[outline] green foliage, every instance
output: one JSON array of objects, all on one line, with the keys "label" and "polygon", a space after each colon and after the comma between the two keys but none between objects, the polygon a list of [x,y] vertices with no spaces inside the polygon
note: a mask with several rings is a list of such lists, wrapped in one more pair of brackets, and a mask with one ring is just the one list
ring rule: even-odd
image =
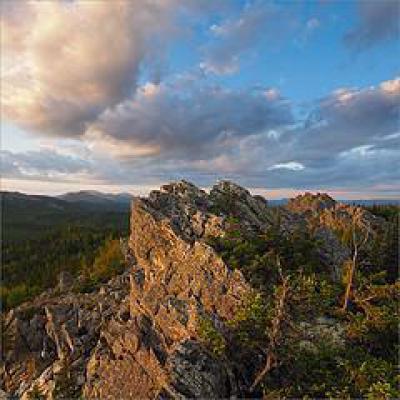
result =
[{"label": "green foliage", "polygon": [[[370,236],[367,245],[359,255],[359,266],[354,277],[351,304],[347,313],[339,311],[344,290],[343,283],[332,281],[329,273],[321,268],[317,252],[318,244],[307,231],[299,230],[283,236],[279,229],[279,217],[276,224],[265,232],[253,234],[244,229],[236,219],[230,220],[227,234],[223,237],[209,238],[208,242],[231,268],[239,269],[256,290],[247,300],[228,324],[236,352],[254,354],[254,350],[265,352],[268,346],[274,307],[274,300],[279,293],[281,272],[290,278],[290,295],[287,300],[286,317],[281,326],[282,332],[277,349],[278,365],[265,376],[258,388],[263,391],[257,393],[267,398],[316,398],[349,399],[356,398],[379,399],[400,398],[396,368],[398,361],[398,306],[400,283],[396,283],[398,252],[398,224],[390,210],[384,210],[388,222]],[[336,233],[341,239],[352,242],[351,225],[342,224]],[[322,330],[316,321],[321,316],[329,317],[328,326]],[[305,321],[308,332],[316,330],[311,341],[305,337],[304,325]]]},{"label": "green foliage", "polygon": [[376,216],[381,217],[385,219],[389,222],[392,222],[399,219],[399,211],[400,210],[399,205],[383,205],[375,204],[373,205],[365,208]]},{"label": "green foliage", "polygon": [[41,196],[32,196],[20,194],[1,192],[0,200],[1,206],[2,243],[6,245],[19,242],[21,244],[28,240],[43,238],[56,231],[61,227],[72,226],[80,228],[93,227],[99,230],[122,230],[127,231],[129,218],[129,204],[111,207],[105,205],[82,202],[66,202],[53,197]]},{"label": "green foliage", "polygon": [[232,268],[241,270],[252,285],[257,289],[266,290],[278,280],[278,271],[276,263],[277,255],[279,258],[284,271],[298,271],[303,270],[309,273],[321,270],[317,253],[317,242],[311,238],[307,231],[296,231],[287,236],[280,233],[278,224],[272,227],[265,232],[256,235],[243,231],[235,223],[224,237],[214,237],[208,238],[208,244],[212,246],[221,256],[226,263]]},{"label": "green foliage", "polygon": [[121,249],[120,243],[118,239],[110,239],[106,241],[105,245],[101,247],[94,261],[91,273],[92,276],[101,281],[106,281],[116,274],[121,273],[124,267],[124,258]]},{"label": "green foliage", "polygon": [[125,264],[119,240],[110,238],[98,249],[97,254],[92,265],[85,265],[83,269],[84,280],[75,284],[74,287],[74,291],[85,293],[90,292],[96,288],[99,283],[105,282],[114,276],[121,273],[123,271]]},{"label": "green foliage", "polygon": [[200,338],[205,342],[208,347],[214,354],[218,356],[222,356],[225,352],[226,348],[226,343],[225,339],[221,333],[215,328],[214,323],[211,318],[207,316],[204,316],[198,319],[198,333]]},{"label": "green foliage", "polygon": [[213,205],[210,209],[209,211],[214,214],[219,215],[225,215],[229,216],[234,217],[236,216],[234,196],[230,193],[230,189],[226,188],[224,193],[220,195],[220,196],[217,201],[215,201]]},{"label": "green foliage", "polygon": [[40,288],[37,286],[28,286],[24,283],[17,285],[10,288],[5,287],[1,287],[0,292],[2,307],[7,308],[11,308],[15,307],[23,302],[28,300],[40,293]]},{"label": "green foliage", "polygon": [[259,293],[253,293],[238,310],[234,318],[228,322],[228,326],[232,331],[235,340],[240,346],[244,346],[250,348],[256,348],[260,346],[260,343],[264,343],[266,339],[266,331],[267,319],[269,318],[268,311],[271,309],[268,307],[267,300]]},{"label": "green foliage", "polygon": [[[97,222],[83,219],[79,225],[55,225],[50,232],[41,236],[22,241],[6,241],[2,243],[2,285],[0,293],[2,309],[6,310],[16,306],[30,299],[47,288],[54,287],[57,282],[57,277],[61,271],[67,271],[74,276],[76,276],[86,270],[90,270],[95,260],[97,252],[109,238],[115,238],[127,234],[127,227],[120,226],[115,220],[113,227],[106,224],[101,227],[97,226]],[[113,265],[112,269],[118,269],[118,262],[116,257],[114,261],[112,255],[103,254],[103,260],[99,259],[96,266],[98,280],[106,278],[107,272],[101,264],[105,262],[107,257],[110,257],[110,261]],[[127,214],[123,214],[127,226],[129,218]],[[3,237],[8,235],[6,228],[3,232]]]},{"label": "green foliage", "polygon": [[369,353],[395,363],[398,356],[398,332],[399,310],[398,305],[400,289],[400,281],[394,284],[378,285],[373,284],[362,287],[356,292],[354,301],[357,306],[353,313],[348,314],[347,336],[353,345],[357,345],[367,349]]},{"label": "green foliage", "polygon": [[279,391],[284,394],[286,398],[310,398],[348,399],[361,398],[386,399],[399,398],[398,383],[395,365],[383,359],[372,356],[362,349],[348,345],[341,347],[326,339],[316,338],[313,342],[312,348],[296,345],[288,346],[281,355],[282,363],[263,381],[263,389],[266,394]]},{"label": "green foliage", "polygon": [[370,261],[368,268],[368,273],[375,273],[385,271],[387,272],[386,281],[392,283],[398,278],[399,269],[398,271],[399,249],[399,218],[397,212],[396,216],[391,217],[376,237],[372,238],[369,250],[368,257]]}]

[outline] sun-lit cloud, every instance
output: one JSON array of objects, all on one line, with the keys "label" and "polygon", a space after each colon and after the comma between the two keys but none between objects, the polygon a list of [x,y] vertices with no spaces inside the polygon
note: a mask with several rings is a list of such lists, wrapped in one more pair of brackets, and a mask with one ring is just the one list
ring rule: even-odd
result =
[{"label": "sun-lit cloud", "polygon": [[134,98],[104,112],[88,131],[87,136],[95,131],[96,139],[105,140],[112,137],[116,146],[118,140],[121,145],[121,154],[127,155],[123,145],[137,149],[138,154],[147,155],[158,154],[162,159],[180,158],[193,160],[217,154],[235,145],[241,137],[259,133],[285,125],[292,121],[290,106],[285,100],[276,95],[269,97],[258,91],[229,90],[216,86],[208,86],[186,85],[185,92],[181,91],[181,86],[161,85],[157,87],[147,84],[139,90]]},{"label": "sun-lit cloud", "polygon": [[1,32],[2,70],[2,110],[5,117],[26,128],[57,135],[76,136],[81,135],[89,124],[106,108],[118,103],[134,92],[137,84],[141,64],[147,57],[157,58],[156,45],[163,49],[163,42],[174,35],[173,14],[177,2],[171,0],[89,1],[84,0],[31,2],[21,0],[17,2],[2,2]]},{"label": "sun-lit cloud", "polygon": [[84,136],[84,141],[87,145],[87,146],[93,153],[109,157],[113,157],[122,159],[156,155],[160,153],[160,148],[156,145],[148,145],[135,142],[134,136],[131,141],[124,140],[120,140],[99,130],[89,128]]}]

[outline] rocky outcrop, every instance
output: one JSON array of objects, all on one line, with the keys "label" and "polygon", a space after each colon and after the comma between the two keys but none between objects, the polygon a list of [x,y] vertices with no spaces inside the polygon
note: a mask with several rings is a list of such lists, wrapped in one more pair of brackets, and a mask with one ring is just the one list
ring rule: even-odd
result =
[{"label": "rocky outcrop", "polygon": [[[242,363],[233,356],[229,359],[216,356],[204,342],[201,332],[202,320],[210,321],[216,333],[229,342],[228,323],[253,291],[239,270],[232,270],[207,243],[207,237],[224,236],[231,220],[250,233],[262,233],[278,220],[281,233],[288,234],[299,229],[312,235],[319,243],[321,263],[331,268],[334,278],[339,279],[343,262],[350,257],[350,250],[342,243],[334,227],[339,223],[348,224],[353,209],[339,205],[327,195],[306,195],[295,199],[279,211],[279,218],[262,197],[252,195],[245,189],[230,182],[223,181],[214,186],[209,194],[188,182],[183,181],[162,186],[160,190],[151,192],[147,198],[135,199],[132,206],[130,239],[120,242],[128,264],[126,271],[91,293],[72,293],[73,281],[66,273],[62,275],[57,288],[9,312],[3,319],[3,339],[1,377],[1,388],[8,393],[27,399],[37,392],[49,399],[62,398],[78,398],[82,394],[86,399],[189,398],[235,398],[246,396]],[[376,222],[371,215],[364,214],[372,223]],[[252,363],[256,364],[259,358],[251,357]],[[330,333],[325,325],[322,330]]]},{"label": "rocky outcrop", "polygon": [[129,270],[110,281],[99,290],[92,293],[71,293],[60,294],[60,288],[46,292],[33,301],[22,305],[3,316],[2,325],[3,330],[2,335],[1,386],[9,393],[13,393],[23,399],[29,399],[33,392],[38,391],[50,399],[57,398],[70,398],[80,393],[85,380],[86,363],[99,338],[100,330],[112,318],[122,318],[125,309],[129,314],[129,302],[127,296],[129,292]]},{"label": "rocky outcrop", "polygon": [[[119,398],[150,398],[168,396],[176,398],[228,398],[240,394],[230,365],[222,362],[207,349],[198,334],[199,322],[204,318],[210,318],[219,332],[224,335],[226,321],[230,320],[251,290],[239,271],[232,271],[203,239],[208,235],[223,234],[224,218],[208,212],[212,204],[207,194],[188,183],[182,182],[175,185],[168,185],[150,194],[149,198],[136,201],[132,210],[130,246],[138,262],[132,271],[130,299],[130,320],[124,325],[112,323],[101,333],[103,342],[95,351],[90,362],[85,393],[88,398],[109,398],[117,393]],[[121,377],[130,376],[133,372],[136,379],[126,380],[121,386]]]},{"label": "rocky outcrop", "polygon": [[327,266],[332,273],[332,277],[338,281],[342,278],[342,269],[345,262],[351,258],[351,250],[349,246],[353,224],[358,228],[368,229],[371,236],[377,235],[383,230],[386,223],[385,220],[360,207],[347,205],[336,201],[326,194],[317,193],[317,194],[306,193],[290,200],[288,204],[285,208],[286,212],[285,216],[286,224],[292,228],[303,224],[318,242],[318,250],[322,264]]},{"label": "rocky outcrop", "polygon": [[334,207],[336,203],[336,201],[328,195],[324,193],[320,193],[314,194],[308,192],[291,199],[290,198],[286,208],[293,212],[302,213],[312,212],[317,212]]},{"label": "rocky outcrop", "polygon": [[217,212],[220,210],[224,211],[228,209],[233,216],[237,218],[240,223],[249,229],[261,231],[264,230],[273,223],[273,213],[267,206],[266,200],[260,196],[252,196],[249,191],[229,181],[221,181],[211,189],[209,198],[213,207],[215,207]]}]

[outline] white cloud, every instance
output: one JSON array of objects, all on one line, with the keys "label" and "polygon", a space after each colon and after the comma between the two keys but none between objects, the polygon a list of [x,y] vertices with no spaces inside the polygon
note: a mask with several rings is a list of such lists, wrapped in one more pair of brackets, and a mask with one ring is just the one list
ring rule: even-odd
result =
[{"label": "white cloud", "polygon": [[83,140],[87,145],[88,149],[97,155],[105,157],[110,157],[122,159],[149,156],[159,154],[160,150],[159,146],[142,145],[139,143],[135,143],[134,138],[130,141],[124,140],[119,140],[96,129],[89,128],[85,134]]},{"label": "white cloud", "polygon": [[321,23],[319,19],[314,17],[309,19],[306,24],[306,28],[308,32],[312,32],[319,28],[321,25]]},{"label": "white cloud", "polygon": [[87,124],[95,120],[104,109],[118,103],[134,92],[141,64],[148,57],[157,58],[157,54],[153,48],[152,41],[156,39],[160,49],[162,42],[174,33],[173,14],[177,2],[172,0],[88,1],[84,0],[29,2],[22,1],[15,2],[1,2],[2,12],[1,21],[2,85],[1,98],[3,116],[24,127],[42,132],[72,136],[78,136],[85,131]]},{"label": "white cloud", "polygon": [[292,161],[289,162],[276,164],[275,164],[267,169],[269,170],[286,169],[288,170],[295,171],[300,171],[305,169],[304,165],[298,162]]}]

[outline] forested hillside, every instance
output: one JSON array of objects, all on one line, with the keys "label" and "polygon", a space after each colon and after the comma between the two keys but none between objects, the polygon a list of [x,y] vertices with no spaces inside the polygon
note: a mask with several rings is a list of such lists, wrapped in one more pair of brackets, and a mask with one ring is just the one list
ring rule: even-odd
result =
[{"label": "forested hillside", "polygon": [[113,204],[109,202],[69,201],[47,196],[33,196],[16,193],[2,193],[2,281],[1,296],[2,306],[6,309],[13,307],[55,285],[57,276],[62,271],[67,271],[75,276],[85,269],[91,267],[96,256],[107,240],[127,236],[129,220],[129,202]]}]

